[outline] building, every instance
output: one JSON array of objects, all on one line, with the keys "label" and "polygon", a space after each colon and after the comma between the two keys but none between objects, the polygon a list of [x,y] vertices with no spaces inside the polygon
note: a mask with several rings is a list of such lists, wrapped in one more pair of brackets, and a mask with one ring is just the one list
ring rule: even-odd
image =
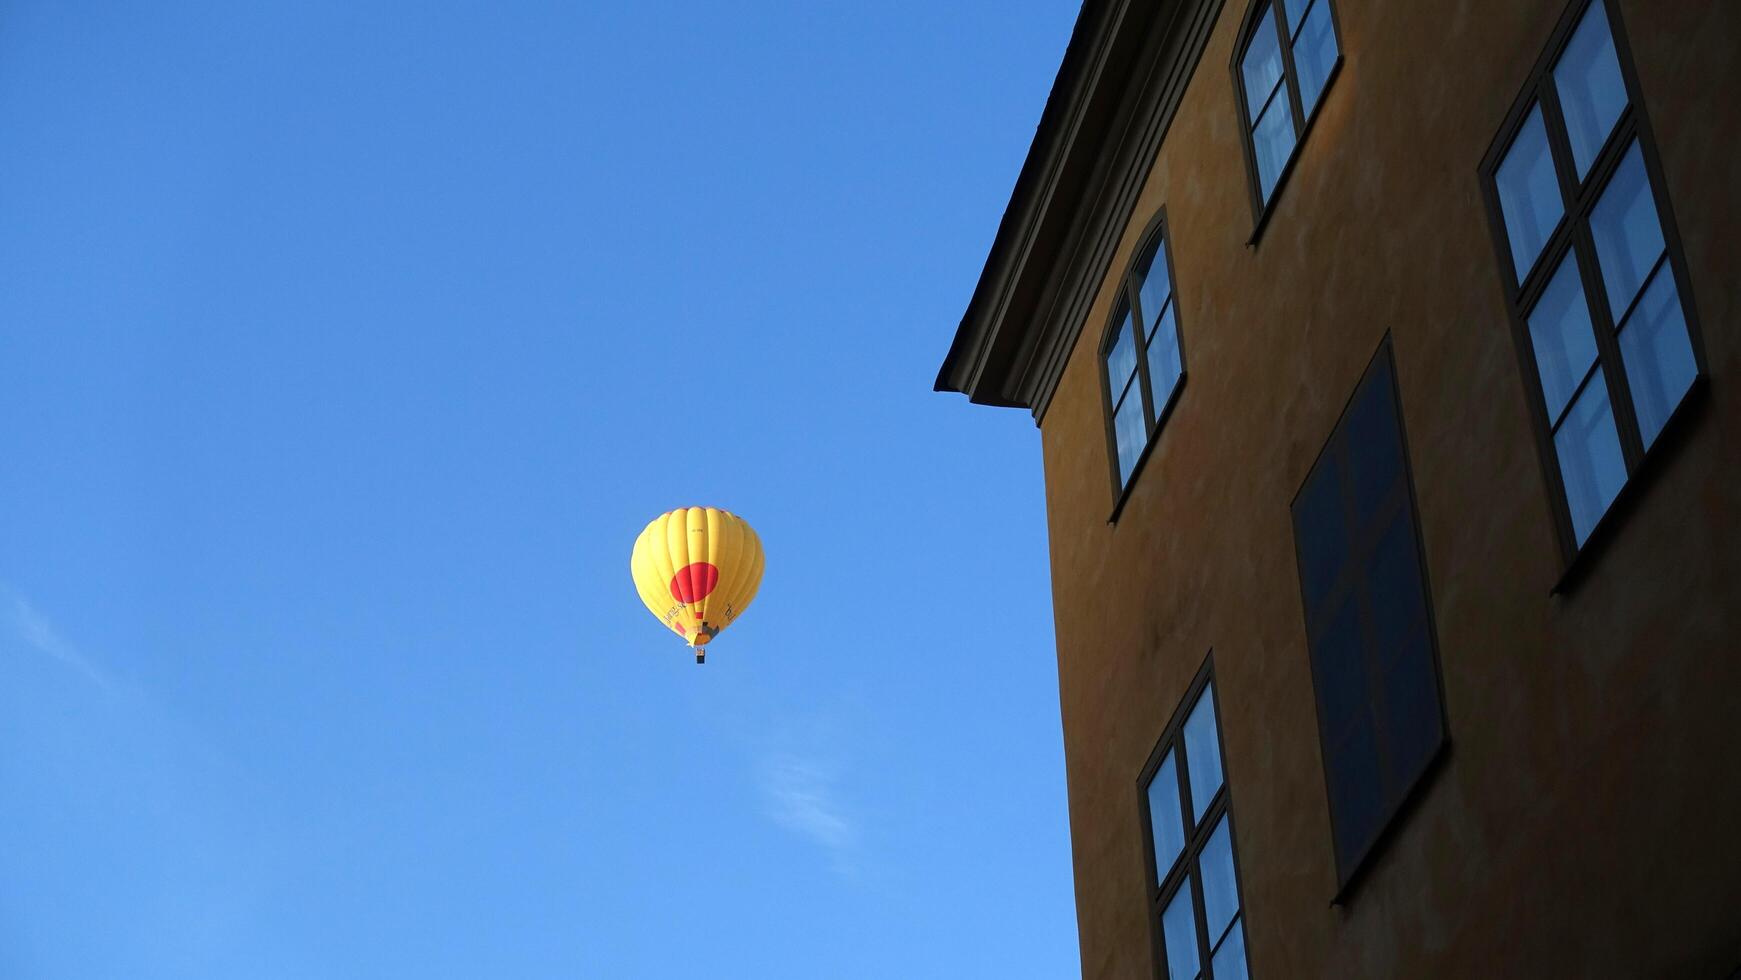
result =
[{"label": "building", "polygon": [[1741,967],[1741,208],[1741,3],[1716,0],[1087,0],[938,386],[985,405],[1027,407],[1041,427],[1082,969],[1086,977],[1730,977]]}]

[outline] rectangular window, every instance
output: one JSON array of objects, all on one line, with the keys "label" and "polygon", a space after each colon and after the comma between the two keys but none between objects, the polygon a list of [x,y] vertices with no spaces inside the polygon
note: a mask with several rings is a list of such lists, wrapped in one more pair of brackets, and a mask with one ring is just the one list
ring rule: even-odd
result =
[{"label": "rectangular window", "polygon": [[1171,409],[1184,377],[1181,338],[1163,212],[1147,231],[1130,267],[1120,283],[1113,314],[1101,347],[1102,378],[1105,389],[1115,497],[1122,502],[1123,493]]},{"label": "rectangular window", "polygon": [[1436,651],[1404,435],[1396,393],[1390,341],[1386,337],[1291,506],[1339,883],[1346,885],[1427,770],[1445,740]]},{"label": "rectangular window", "polygon": [[1556,503],[1556,521],[1567,561],[1582,549],[1704,370],[1680,250],[1617,15],[1604,0],[1578,0],[1570,6],[1480,170],[1507,298],[1548,478]]},{"label": "rectangular window", "polygon": [[1242,26],[1234,64],[1235,81],[1244,115],[1245,142],[1256,208],[1261,220],[1341,58],[1331,0],[1255,0]]},{"label": "rectangular window", "polygon": [[1248,976],[1242,908],[1235,858],[1231,815],[1226,791],[1212,671],[1207,663],[1150,759],[1138,784],[1149,859],[1151,914],[1159,944],[1161,975],[1172,980],[1245,980]]}]

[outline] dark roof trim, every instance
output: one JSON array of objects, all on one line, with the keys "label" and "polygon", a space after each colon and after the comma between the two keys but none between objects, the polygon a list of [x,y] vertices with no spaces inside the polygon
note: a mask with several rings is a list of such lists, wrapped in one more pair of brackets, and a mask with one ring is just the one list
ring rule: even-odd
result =
[{"label": "dark roof trim", "polygon": [[976,404],[1027,408],[1041,421],[1141,189],[1223,0],[1086,0],[977,286],[936,380],[935,390],[963,392]]}]

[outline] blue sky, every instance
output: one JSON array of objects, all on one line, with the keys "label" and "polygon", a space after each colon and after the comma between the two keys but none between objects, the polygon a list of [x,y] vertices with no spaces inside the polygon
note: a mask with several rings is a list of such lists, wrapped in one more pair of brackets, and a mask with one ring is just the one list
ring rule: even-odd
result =
[{"label": "blue sky", "polygon": [[[12,2],[0,7],[0,925],[0,976],[23,978],[1057,977],[1078,972],[1037,433],[1025,413],[979,409],[929,390],[1001,214],[1076,14],[1071,2],[754,3]],[[758,527],[770,556],[761,596],[699,667],[639,604],[626,570],[632,540],[652,515],[691,502],[732,508]]]}]

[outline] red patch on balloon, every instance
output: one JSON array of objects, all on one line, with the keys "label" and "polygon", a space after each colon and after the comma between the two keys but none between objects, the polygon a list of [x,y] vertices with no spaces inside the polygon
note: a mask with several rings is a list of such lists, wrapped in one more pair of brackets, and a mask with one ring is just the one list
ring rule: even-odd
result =
[{"label": "red patch on balloon", "polygon": [[685,604],[699,602],[713,592],[719,581],[719,571],[716,566],[706,562],[695,562],[678,569],[670,584],[670,590],[674,598]]}]

